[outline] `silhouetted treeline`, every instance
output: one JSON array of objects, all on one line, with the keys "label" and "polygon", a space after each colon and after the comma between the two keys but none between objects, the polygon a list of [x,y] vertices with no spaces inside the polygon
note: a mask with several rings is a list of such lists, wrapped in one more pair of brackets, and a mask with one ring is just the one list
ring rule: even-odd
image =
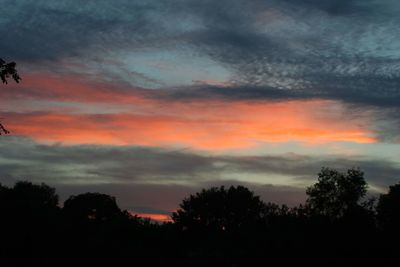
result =
[{"label": "silhouetted treeline", "polygon": [[178,210],[172,214],[173,223],[156,224],[119,209],[114,197],[98,193],[87,193],[70,197],[61,206],[54,189],[44,184],[38,185],[27,182],[18,182],[11,188],[0,185],[0,225],[1,229],[0,266],[133,266],[137,265],[158,266],[400,266],[397,258],[400,233],[400,184],[390,186],[389,191],[376,199],[366,199],[367,187],[363,172],[358,169],[351,169],[344,173],[324,167],[319,174],[317,182],[306,191],[308,197],[305,203],[296,207],[266,203],[244,186],[205,189],[183,200]]}]

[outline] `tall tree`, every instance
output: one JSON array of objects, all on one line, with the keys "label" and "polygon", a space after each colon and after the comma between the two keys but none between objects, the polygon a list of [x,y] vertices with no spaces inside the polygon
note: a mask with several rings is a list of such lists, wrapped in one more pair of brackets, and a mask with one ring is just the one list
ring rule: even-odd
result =
[{"label": "tall tree", "polygon": [[306,194],[307,192],[308,197],[306,205],[312,213],[325,216],[332,218],[340,218],[348,213],[357,209],[360,207],[359,201],[366,195],[367,189],[367,184],[364,178],[364,173],[359,169],[349,169],[346,174],[333,169],[327,168],[323,168],[318,175],[318,179],[317,183],[307,189]]}]

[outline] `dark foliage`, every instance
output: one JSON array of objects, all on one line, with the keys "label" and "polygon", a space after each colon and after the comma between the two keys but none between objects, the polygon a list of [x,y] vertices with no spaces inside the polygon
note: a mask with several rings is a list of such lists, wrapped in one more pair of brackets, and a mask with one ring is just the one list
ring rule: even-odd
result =
[{"label": "dark foliage", "polygon": [[7,79],[11,77],[15,82],[19,83],[19,82],[21,79],[15,68],[16,68],[16,64],[15,62],[11,62],[7,63],[2,59],[0,57],[0,77],[3,83],[7,84],[8,83]]},{"label": "dark foliage", "polygon": [[[0,77],[3,83],[7,84],[8,83],[7,79],[11,76],[14,81],[18,83],[21,79],[21,78],[17,72],[16,67],[16,63],[14,62],[7,63],[2,59],[0,57]],[[0,122],[0,135],[4,134],[8,134],[10,133]]]},{"label": "dark foliage", "polygon": [[103,222],[112,220],[122,215],[122,212],[117,205],[115,198],[104,194],[96,193],[86,193],[76,196],[72,196],[65,201],[63,209],[63,214],[69,219],[76,222]]},{"label": "dark foliage", "polygon": [[40,185],[35,185],[28,182],[17,182],[12,189],[0,185],[0,228],[2,232],[0,246],[0,255],[4,266],[28,266],[32,262],[45,265],[49,263],[55,254],[55,248],[54,244],[58,243],[56,232],[59,224],[58,217],[60,210],[58,206],[58,197],[55,193],[54,189],[44,184]]},{"label": "dark foliage", "polygon": [[158,224],[140,218],[120,209],[114,197],[98,193],[87,193],[71,197],[60,207],[54,189],[46,185],[37,185],[27,182],[18,182],[11,188],[0,185],[0,224],[2,231],[0,246],[1,266],[128,266],[140,264],[151,266],[254,266],[258,265],[273,266],[398,266],[397,253],[398,228],[400,215],[400,184],[391,186],[388,193],[380,196],[376,211],[374,201],[361,202],[366,193],[367,185],[360,170],[352,169],[345,173],[325,168],[319,173],[317,183],[307,190],[308,198],[306,204],[291,208],[261,201],[259,197],[243,186],[205,189],[183,200],[178,211],[172,214],[173,223]]},{"label": "dark foliage", "polygon": [[235,187],[231,186],[228,190],[223,187],[218,188],[214,187],[191,196],[183,201],[178,211],[173,213],[172,217],[177,226],[183,230],[192,231],[208,230],[209,231],[221,231],[234,232],[252,228],[260,224],[262,219],[263,203],[258,196],[254,196],[253,192],[242,186]]},{"label": "dark foliage", "polygon": [[11,132],[9,131],[0,123],[0,135],[4,134],[8,134]]},{"label": "dark foliage", "polygon": [[393,234],[399,235],[400,233],[400,183],[389,187],[389,193],[380,195],[379,202],[377,208],[377,216],[379,224],[385,231],[388,231]]},{"label": "dark foliage", "polygon": [[367,191],[367,184],[363,176],[364,175],[362,171],[358,169],[349,169],[346,174],[333,169],[323,168],[318,175],[318,182],[314,185],[308,188],[306,192],[308,196],[307,206],[311,212],[317,215],[326,216],[333,219],[340,218],[355,209],[359,209],[360,207],[359,201],[364,197]]}]

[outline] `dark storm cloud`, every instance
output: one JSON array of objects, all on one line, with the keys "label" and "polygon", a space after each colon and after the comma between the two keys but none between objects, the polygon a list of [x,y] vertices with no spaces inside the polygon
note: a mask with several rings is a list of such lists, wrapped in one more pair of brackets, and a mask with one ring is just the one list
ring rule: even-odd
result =
[{"label": "dark storm cloud", "polygon": [[260,185],[265,177],[269,182],[276,177],[278,183],[280,175],[293,177],[294,183],[301,187],[314,182],[317,172],[324,166],[336,168],[343,170],[354,167],[361,167],[366,173],[366,177],[371,184],[382,187],[395,183],[400,177],[400,170],[394,162],[363,157],[356,157],[349,159],[338,156],[323,156],[319,157],[290,154],[275,156],[270,155],[260,156],[215,156],[199,154],[188,150],[171,150],[156,148],[105,146],[86,145],[74,146],[48,145],[38,144],[28,139],[14,137],[2,138],[0,145],[0,176],[6,183],[13,180],[28,179],[39,182],[43,181],[55,184],[92,184],[99,183],[148,184],[187,184],[192,186],[197,185],[223,182],[231,176],[237,177],[240,173],[241,179],[246,180],[246,175],[258,175]]}]

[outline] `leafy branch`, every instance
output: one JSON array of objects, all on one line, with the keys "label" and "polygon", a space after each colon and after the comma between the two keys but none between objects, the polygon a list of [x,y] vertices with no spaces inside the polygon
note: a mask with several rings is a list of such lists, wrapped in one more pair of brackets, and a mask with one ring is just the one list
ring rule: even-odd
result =
[{"label": "leafy branch", "polygon": [[[8,84],[7,78],[8,79],[11,77],[15,82],[20,83],[18,82],[22,79],[21,78],[17,72],[16,68],[16,64],[15,62],[11,62],[7,63],[2,59],[0,57],[0,77],[3,83]],[[10,133],[0,122],[0,135],[4,134],[8,134]]]},{"label": "leafy branch", "polygon": [[18,84],[21,79],[21,78],[18,74],[16,68],[15,70],[16,64],[15,62],[6,63],[3,59],[0,58],[0,77],[3,83],[7,84],[8,83],[7,79],[10,78],[10,75]]}]

